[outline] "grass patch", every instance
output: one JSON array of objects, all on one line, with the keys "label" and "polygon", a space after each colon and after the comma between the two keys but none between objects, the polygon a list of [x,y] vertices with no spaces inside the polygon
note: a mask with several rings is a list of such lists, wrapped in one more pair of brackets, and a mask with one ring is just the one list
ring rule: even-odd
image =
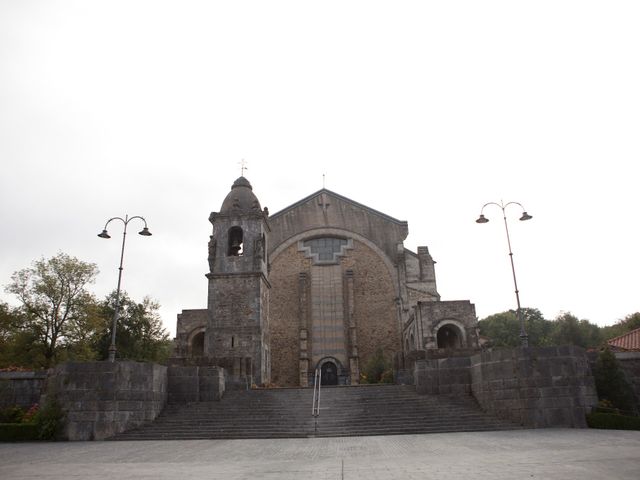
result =
[{"label": "grass patch", "polygon": [[630,416],[611,413],[601,413],[597,412],[595,413],[587,414],[586,417],[587,423],[590,428],[605,429],[628,430],[640,430],[640,417]]}]

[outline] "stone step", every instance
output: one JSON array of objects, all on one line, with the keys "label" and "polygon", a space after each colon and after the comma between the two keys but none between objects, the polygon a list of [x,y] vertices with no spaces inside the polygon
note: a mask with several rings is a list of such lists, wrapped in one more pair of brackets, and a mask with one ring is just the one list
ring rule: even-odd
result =
[{"label": "stone step", "polygon": [[412,386],[377,385],[373,386],[330,387],[322,389],[320,417],[316,421],[311,416],[312,390],[299,388],[263,390],[237,391],[228,392],[220,402],[204,402],[181,405],[169,405],[156,420],[137,429],[117,435],[114,439],[197,439],[220,438],[291,438],[315,436],[348,436],[497,430],[519,428],[515,425],[499,421],[483,413],[473,398],[430,395],[418,395]]}]

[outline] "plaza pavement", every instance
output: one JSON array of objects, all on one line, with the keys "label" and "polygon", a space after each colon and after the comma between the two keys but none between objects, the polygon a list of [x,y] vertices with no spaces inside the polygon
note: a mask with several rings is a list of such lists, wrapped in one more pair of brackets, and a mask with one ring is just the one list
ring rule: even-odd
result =
[{"label": "plaza pavement", "polygon": [[540,429],[493,432],[361,437],[260,440],[127,441],[111,442],[0,443],[0,480],[62,479],[103,480],[149,479],[206,480],[275,479],[279,480],[318,479],[374,480],[381,479],[537,479],[588,480],[640,479],[640,431],[585,430],[577,429]]}]

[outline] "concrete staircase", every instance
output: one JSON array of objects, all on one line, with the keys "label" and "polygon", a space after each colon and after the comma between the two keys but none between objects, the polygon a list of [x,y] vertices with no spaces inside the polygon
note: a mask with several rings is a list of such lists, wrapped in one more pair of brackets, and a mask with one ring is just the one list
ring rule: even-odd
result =
[{"label": "concrete staircase", "polygon": [[311,415],[313,389],[293,388],[225,392],[224,398],[218,402],[203,402],[184,405],[169,405],[156,420],[137,429],[121,433],[113,440],[206,439],[323,437],[501,430],[521,428],[516,425],[501,421],[482,412],[473,398],[468,396],[418,395],[413,386],[384,385],[364,385],[360,386],[323,387],[321,394],[321,412],[316,424]]}]

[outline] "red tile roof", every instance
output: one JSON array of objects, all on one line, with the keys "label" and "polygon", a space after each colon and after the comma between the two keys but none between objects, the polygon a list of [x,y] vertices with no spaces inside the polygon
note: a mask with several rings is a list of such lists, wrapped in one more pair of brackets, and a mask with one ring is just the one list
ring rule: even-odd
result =
[{"label": "red tile roof", "polygon": [[639,328],[620,336],[614,338],[607,341],[608,345],[616,349],[628,351],[640,351],[640,328]]}]

